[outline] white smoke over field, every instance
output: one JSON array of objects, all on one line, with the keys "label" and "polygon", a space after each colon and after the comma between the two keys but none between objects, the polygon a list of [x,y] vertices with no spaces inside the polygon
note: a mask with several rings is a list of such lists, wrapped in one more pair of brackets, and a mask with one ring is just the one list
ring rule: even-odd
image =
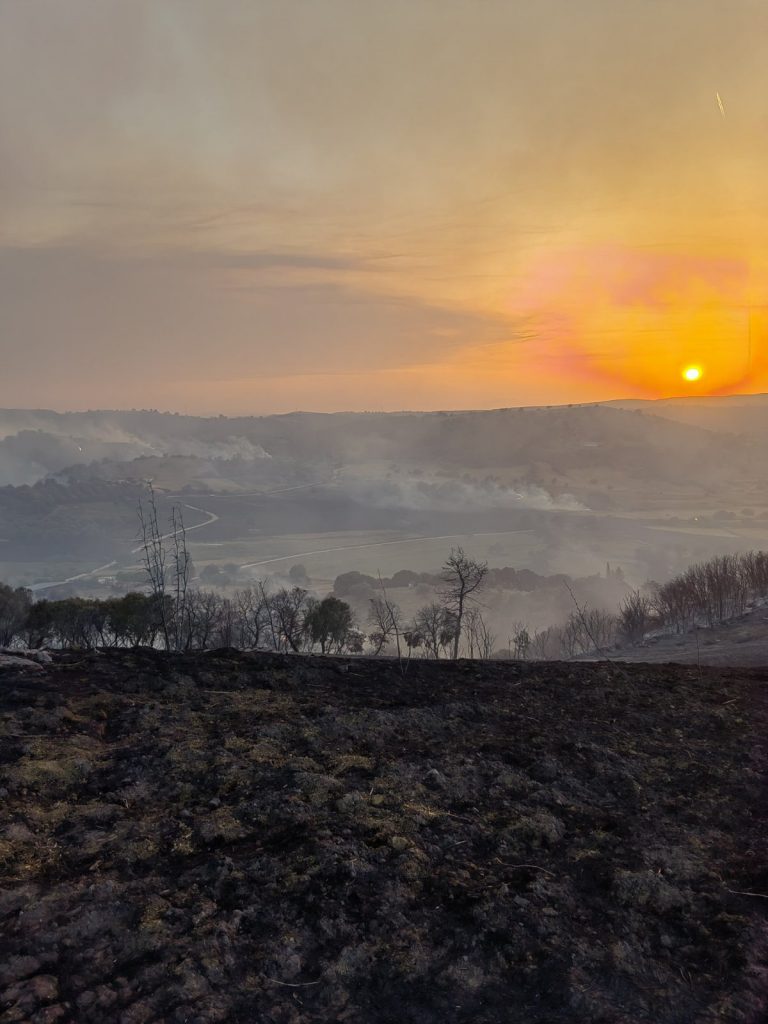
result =
[{"label": "white smoke over field", "polygon": [[22,429],[9,430],[10,424],[5,424],[7,432],[0,439],[0,486],[31,485],[48,476],[76,466],[86,466],[106,459],[124,463],[144,457],[180,456],[207,460],[212,459],[225,460],[240,459],[252,461],[272,459],[263,447],[242,436],[231,436],[222,440],[210,441],[186,437],[142,437],[117,427],[113,429],[102,424],[89,431],[78,424],[78,434],[36,427],[31,424],[38,422],[50,429],[51,422],[31,414]]},{"label": "white smoke over field", "polygon": [[586,511],[586,507],[570,494],[554,496],[539,486],[516,488],[506,487],[495,482],[476,483],[463,480],[440,480],[434,481],[409,479],[387,480],[355,476],[339,476],[337,482],[349,497],[372,507],[399,509],[427,512],[449,512],[497,509],[538,509],[552,511]]},{"label": "white smoke over field", "polygon": [[252,442],[246,438],[233,436],[218,442],[200,441],[192,439],[177,439],[154,446],[153,455],[168,455],[206,459],[217,459],[230,460],[236,458],[251,460],[271,459],[273,457],[260,445]]}]

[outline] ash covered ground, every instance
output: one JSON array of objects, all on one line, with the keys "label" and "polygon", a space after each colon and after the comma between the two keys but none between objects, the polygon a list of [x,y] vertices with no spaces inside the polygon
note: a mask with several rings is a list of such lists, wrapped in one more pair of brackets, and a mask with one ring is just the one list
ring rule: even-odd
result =
[{"label": "ash covered ground", "polygon": [[52,665],[0,668],[0,1022],[304,1024],[337,1021],[403,1024],[514,1024],[762,1021],[768,1004],[768,898],[768,883],[764,756],[768,671],[655,665],[449,663],[338,659],[219,652],[194,656],[116,651],[57,655]]}]

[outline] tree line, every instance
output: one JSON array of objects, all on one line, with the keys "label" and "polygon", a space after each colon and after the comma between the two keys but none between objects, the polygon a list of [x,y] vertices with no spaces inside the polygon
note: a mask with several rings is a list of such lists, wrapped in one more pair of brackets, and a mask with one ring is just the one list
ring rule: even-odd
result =
[{"label": "tree line", "polygon": [[148,590],[105,599],[69,597],[64,599],[33,601],[30,591],[0,584],[0,647],[23,643],[30,647],[94,648],[151,646],[180,652],[228,647],[289,653],[394,654],[401,659],[419,655],[431,658],[489,658],[494,655],[520,659],[552,660],[608,651],[618,645],[638,642],[653,629],[684,631],[698,625],[710,626],[737,617],[754,601],[768,597],[768,551],[722,556],[692,566],[663,584],[633,590],[624,598],[617,614],[581,606],[563,577],[575,607],[564,624],[533,632],[522,623],[513,623],[505,638],[495,636],[484,617],[480,598],[489,578],[488,565],[468,557],[460,546],[452,550],[439,575],[438,599],[421,607],[408,622],[398,604],[390,599],[386,581],[379,577],[379,594],[370,600],[366,622],[358,624],[348,603],[333,593],[319,600],[299,585],[270,590],[265,580],[227,596],[191,585],[191,567],[181,509],[173,507],[167,526],[161,526],[151,485],[146,500],[139,505],[143,564]]},{"label": "tree line", "polygon": [[711,626],[728,621],[744,613],[754,602],[768,597],[768,552],[752,551],[743,554],[719,556],[691,566],[665,583],[652,589],[650,593],[641,595],[635,592],[630,606],[623,610],[624,619],[635,635],[655,626],[665,627],[676,632],[683,632],[695,626]]},{"label": "tree line", "polygon": [[651,631],[683,633],[696,627],[710,627],[727,622],[741,615],[758,601],[768,599],[768,551],[751,551],[743,554],[718,556],[691,566],[662,584],[648,584],[644,588],[631,590],[622,602],[616,615],[603,611],[576,607],[564,626],[548,628],[533,635],[528,646],[532,657],[546,659],[605,651],[618,645],[638,643]]},{"label": "tree line", "polygon": [[443,603],[433,603],[419,610],[412,623],[406,623],[401,610],[382,586],[382,595],[371,601],[365,629],[359,627],[349,604],[332,594],[319,599],[298,585],[270,591],[265,580],[229,595],[189,586],[187,558],[183,539],[171,542],[172,556],[164,565],[158,559],[151,564],[149,592],[102,599],[74,597],[33,601],[30,591],[0,584],[0,647],[21,643],[31,647],[83,648],[152,646],[175,651],[207,650],[224,647],[289,653],[380,654],[393,649],[403,658],[421,652],[429,657],[458,657],[463,648],[470,657],[491,657],[495,640],[473,600],[484,579],[485,565],[468,559],[459,548],[446,561]]},{"label": "tree line", "polygon": [[272,594],[258,588],[241,589],[229,598],[208,590],[189,590],[182,607],[176,604],[173,594],[162,597],[138,592],[105,599],[72,597],[33,602],[29,592],[0,585],[0,645],[7,647],[19,642],[31,647],[81,648],[150,646],[179,651],[205,650],[223,647],[246,649],[268,649],[282,652],[319,650],[325,653],[362,653],[365,636],[354,628],[350,606],[332,596],[318,601],[301,588],[281,589]]},{"label": "tree line", "polygon": [[31,647],[51,646],[69,648],[152,646],[180,652],[228,647],[298,653],[316,651],[338,654],[381,653],[391,645],[401,658],[420,651],[430,657],[458,657],[463,643],[470,657],[491,657],[495,640],[475,603],[488,573],[487,564],[467,557],[461,548],[454,549],[442,568],[441,600],[419,610],[412,623],[406,624],[401,610],[389,597],[383,580],[380,595],[371,601],[366,631],[358,627],[349,604],[332,593],[320,600],[299,585],[270,592],[265,580],[227,596],[191,585],[191,564],[181,508],[173,505],[167,524],[161,524],[155,493],[150,483],[146,497],[139,500],[137,509],[142,539],[141,556],[148,590],[105,599],[72,597],[34,602],[28,590],[0,585],[0,645],[8,647],[20,641]]}]

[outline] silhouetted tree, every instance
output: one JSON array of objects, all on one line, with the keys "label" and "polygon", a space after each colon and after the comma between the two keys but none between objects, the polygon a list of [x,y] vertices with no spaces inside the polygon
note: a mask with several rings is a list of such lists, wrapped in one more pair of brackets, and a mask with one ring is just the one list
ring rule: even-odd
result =
[{"label": "silhouetted tree", "polygon": [[517,622],[512,625],[511,634],[509,644],[510,656],[517,660],[525,660],[531,645],[531,637],[529,631],[523,623]]},{"label": "silhouetted tree", "polygon": [[34,603],[30,609],[21,634],[27,645],[32,648],[37,648],[45,646],[52,640],[53,632],[53,623],[52,602],[46,599]]},{"label": "silhouetted tree", "polygon": [[452,655],[454,660],[458,658],[465,611],[467,605],[483,587],[488,571],[487,562],[479,562],[469,558],[460,546],[452,550],[451,554],[442,567],[441,576],[443,583],[442,596],[446,607],[452,614],[455,621]]},{"label": "silhouetted tree", "polygon": [[410,643],[406,636],[406,642],[411,646],[423,646],[426,650],[429,657],[439,658],[442,651],[449,650],[454,641],[457,627],[455,616],[442,604],[434,602],[418,610],[415,617],[413,627],[409,632],[411,637],[419,636],[421,643],[417,645]]},{"label": "silhouetted tree", "polygon": [[469,644],[469,658],[479,657],[482,661],[490,659],[493,653],[496,637],[490,630],[479,609],[471,608],[465,613],[466,632]]},{"label": "silhouetted tree", "polygon": [[5,584],[0,584],[0,646],[8,646],[21,635],[27,620],[32,603],[32,597],[31,592],[23,588],[12,588]]},{"label": "silhouetted tree", "polygon": [[304,617],[307,606],[307,591],[299,587],[294,587],[289,590],[283,588],[268,598],[268,607],[270,615],[271,628],[277,650],[300,652],[304,636]]},{"label": "silhouetted tree", "polygon": [[[162,617],[161,630],[166,650],[184,650],[189,641],[189,622],[192,611],[187,606],[192,567],[191,559],[188,551],[184,521],[180,506],[176,505],[172,507],[168,525],[170,530],[164,534],[161,530],[156,496],[152,483],[147,482],[147,501],[140,500],[137,508],[142,542],[142,561],[151,592]],[[165,546],[166,541],[170,541],[170,558]]]},{"label": "silhouetted tree", "polygon": [[161,631],[163,617],[154,595],[148,595],[136,592],[131,592],[120,598],[110,599],[107,603],[113,643],[117,646],[137,647],[154,645]]},{"label": "silhouetted tree", "polygon": [[620,606],[618,616],[618,633],[621,639],[629,643],[635,643],[641,640],[651,627],[653,620],[653,602],[648,595],[635,588],[623,600]]},{"label": "silhouetted tree", "polygon": [[397,604],[389,600],[384,591],[384,596],[377,597],[370,599],[369,623],[375,627],[369,638],[374,647],[374,655],[378,655],[393,637],[396,642],[398,657],[400,653],[400,643],[402,615],[400,608]]},{"label": "silhouetted tree", "polygon": [[332,595],[328,595],[320,601],[313,602],[307,611],[304,620],[304,627],[312,645],[319,644],[323,654],[333,651],[340,653],[344,648],[353,625],[353,619],[351,609],[347,603]]}]

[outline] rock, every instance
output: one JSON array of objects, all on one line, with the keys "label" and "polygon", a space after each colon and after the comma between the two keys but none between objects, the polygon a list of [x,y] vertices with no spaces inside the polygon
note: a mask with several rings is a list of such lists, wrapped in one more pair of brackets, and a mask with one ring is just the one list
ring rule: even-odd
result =
[{"label": "rock", "polygon": [[156,1019],[156,1009],[150,999],[141,999],[132,1003],[130,1007],[121,1014],[119,1018],[120,1024],[148,1024],[149,1020]]},{"label": "rock", "polygon": [[0,656],[7,656],[17,658],[24,658],[39,664],[51,664],[53,660],[50,654],[46,651],[34,649],[21,649],[5,647],[0,647]]},{"label": "rock", "polygon": [[21,981],[6,988],[3,993],[3,1002],[13,1004],[13,1011],[19,1012],[25,1016],[6,1018],[10,1020],[27,1020],[32,1013],[39,1008],[41,1004],[49,1003],[58,998],[58,983],[56,978],[50,975],[37,975],[26,980]]},{"label": "rock", "polygon": [[58,997],[58,981],[53,975],[36,975],[29,984],[31,993],[40,1001],[50,1001]]},{"label": "rock", "polygon": [[551,846],[559,842],[565,836],[565,824],[548,810],[540,810],[533,814],[523,816],[511,826],[510,832],[512,836],[516,834],[527,839],[537,845],[544,845]]},{"label": "rock", "polygon": [[68,1016],[67,1010],[61,1003],[52,1005],[46,1007],[37,1013],[32,1018],[32,1024],[54,1024]]},{"label": "rock", "polygon": [[8,985],[30,977],[40,971],[42,966],[41,961],[35,957],[31,956],[12,956],[4,963],[0,963],[0,985]]},{"label": "rock", "polygon": [[362,795],[357,792],[351,792],[346,794],[335,802],[336,810],[342,813],[353,813],[358,810],[365,801]]},{"label": "rock", "polygon": [[117,1000],[117,994],[109,985],[101,985],[96,991],[96,1001],[99,1007],[106,1009],[112,1007]]},{"label": "rock", "polygon": [[621,870],[616,873],[614,881],[614,890],[620,902],[630,906],[641,907],[649,906],[660,913],[684,906],[686,902],[684,893],[671,885],[662,878],[651,871],[636,872]]},{"label": "rock", "polygon": [[81,993],[77,998],[77,1005],[84,1011],[97,1002],[97,994],[91,990],[87,990]]},{"label": "rock", "polygon": [[0,654],[0,669],[4,668],[39,672],[43,671],[42,666],[27,658],[15,655]]},{"label": "rock", "polygon": [[390,836],[388,841],[391,848],[398,852],[403,852],[411,847],[411,843],[409,839],[403,836],[396,836]]},{"label": "rock", "polygon": [[53,663],[53,659],[47,651],[33,649],[24,652],[24,656],[39,664],[44,665]]},{"label": "rock", "polygon": [[8,841],[15,843],[26,843],[33,842],[35,837],[31,830],[22,822],[12,822],[5,830],[4,838]]},{"label": "rock", "polygon": [[536,780],[543,783],[555,781],[561,773],[557,762],[552,757],[545,757],[540,760],[532,764],[529,768],[529,774]]},{"label": "rock", "polygon": [[443,790],[447,788],[447,778],[435,768],[431,768],[426,774],[424,778],[424,784],[430,788]]}]

